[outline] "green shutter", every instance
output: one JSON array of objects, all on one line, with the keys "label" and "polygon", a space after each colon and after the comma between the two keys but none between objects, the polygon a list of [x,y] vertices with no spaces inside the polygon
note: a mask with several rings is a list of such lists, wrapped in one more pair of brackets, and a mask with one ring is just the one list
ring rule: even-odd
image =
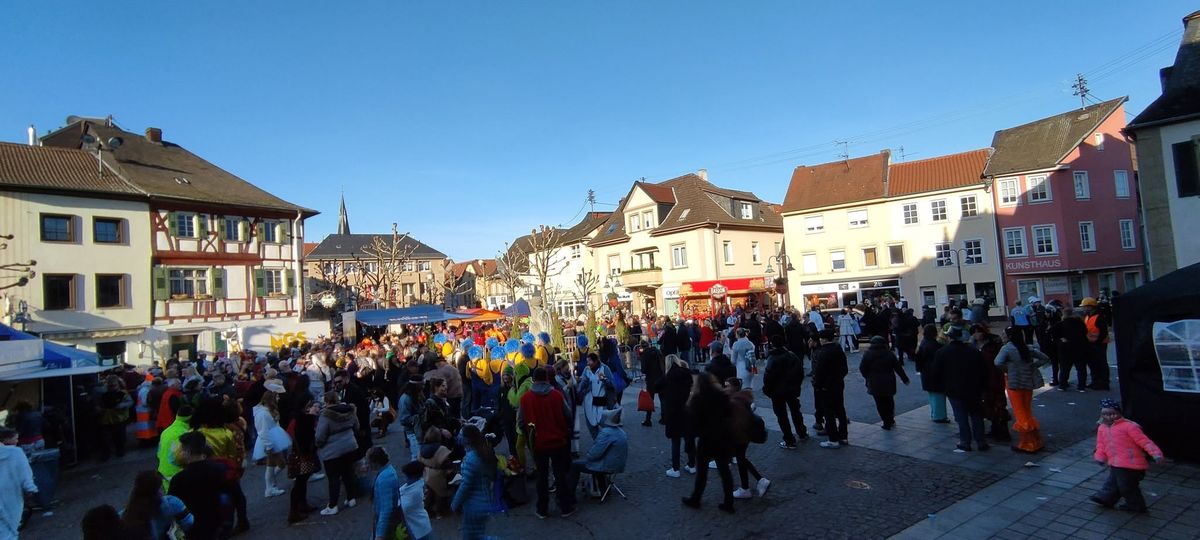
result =
[{"label": "green shutter", "polygon": [[238,221],[238,231],[237,240],[240,242],[247,242],[250,235],[249,230],[249,222],[243,219]]},{"label": "green shutter", "polygon": [[152,299],[158,301],[166,301],[169,297],[169,286],[168,271],[167,267],[157,266],[152,268]]},{"label": "green shutter", "polygon": [[280,243],[285,244],[291,244],[291,236],[290,221],[282,221],[278,223],[279,231],[277,238]]},{"label": "green shutter", "polygon": [[202,214],[195,214],[195,226],[196,238],[201,239],[205,238],[207,235],[207,216]]},{"label": "green shutter", "polygon": [[208,274],[210,293],[214,299],[221,299],[225,298],[225,270],[221,267],[209,267]]},{"label": "green shutter", "polygon": [[292,278],[291,269],[284,269],[280,270],[281,280],[281,293],[287,295],[291,295],[291,289],[293,280]]},{"label": "green shutter", "polygon": [[264,270],[260,269],[255,269],[253,275],[255,291],[255,295],[258,297],[266,297],[266,288]]},{"label": "green shutter", "polygon": [[217,239],[223,243],[226,239],[226,233],[227,229],[226,224],[226,219],[222,216],[216,216],[215,219],[216,219]]},{"label": "green shutter", "polygon": [[168,212],[167,217],[167,224],[169,236],[173,237],[178,236],[178,229],[177,214],[174,212]]},{"label": "green shutter", "polygon": [[260,244],[264,241],[265,237],[265,225],[263,221],[258,221],[255,225],[255,235],[257,239]]}]

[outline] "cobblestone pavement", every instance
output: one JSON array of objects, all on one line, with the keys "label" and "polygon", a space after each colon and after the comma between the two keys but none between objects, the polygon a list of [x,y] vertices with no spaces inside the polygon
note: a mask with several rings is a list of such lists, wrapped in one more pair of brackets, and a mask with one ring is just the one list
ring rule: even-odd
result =
[{"label": "cobblestone pavement", "polygon": [[[1063,534],[1064,527],[1075,526],[1073,537],[1106,534],[1128,537],[1151,533],[1172,538],[1188,527],[1200,496],[1187,482],[1197,479],[1197,469],[1182,465],[1152,473],[1145,483],[1153,517],[1093,512],[1082,502],[1101,478],[1094,464],[1075,462],[1085,458],[1094,430],[1095,402],[1105,394],[1046,391],[1036,396],[1037,412],[1049,450],[1033,457],[1011,453],[1001,446],[989,453],[953,454],[954,427],[930,422],[919,379],[907,365],[913,384],[901,387],[897,397],[898,429],[884,432],[856,369],[858,356],[853,354],[846,398],[851,417],[851,447],[835,450],[819,449],[816,437],[792,452],[777,448],[777,430],[766,445],[752,445],[749,458],[773,482],[767,496],[738,502],[735,516],[718,512],[720,478],[711,470],[703,510],[682,508],[680,498],[691,492],[692,476],[672,480],[663,474],[669,463],[669,444],[658,425],[648,428],[638,425],[642,415],[633,410],[637,386],[627,391],[625,421],[631,449],[628,471],[617,479],[629,499],[611,498],[603,504],[587,499],[572,518],[557,518],[553,503],[550,519],[537,520],[528,504],[491,519],[490,533],[506,538],[530,538],[544,534],[562,538],[605,538],[641,536],[656,538],[710,537],[735,538],[881,538],[900,533],[904,537],[1010,538],[1035,534]],[[152,454],[143,450],[106,465],[86,464],[65,472],[60,480],[59,504],[53,516],[35,515],[22,538],[77,538],[79,520],[88,507],[104,503],[122,506],[135,471],[153,466]],[[285,526],[287,497],[263,499],[261,469],[251,468],[242,482],[248,496],[253,529],[239,538],[270,538],[283,533],[289,538],[370,538],[371,509],[368,503],[329,518],[315,515],[299,525]],[[435,521],[436,538],[458,537],[457,517]],[[396,456],[406,455],[401,438],[393,435],[381,442]],[[325,481],[310,483],[310,502],[325,502]],[[766,398],[758,396],[758,408],[773,431],[776,423]],[[805,383],[804,410],[811,414],[811,388]],[[1042,467],[1022,467],[1029,460],[1042,463]],[[1049,472],[1064,466],[1065,476]]]}]

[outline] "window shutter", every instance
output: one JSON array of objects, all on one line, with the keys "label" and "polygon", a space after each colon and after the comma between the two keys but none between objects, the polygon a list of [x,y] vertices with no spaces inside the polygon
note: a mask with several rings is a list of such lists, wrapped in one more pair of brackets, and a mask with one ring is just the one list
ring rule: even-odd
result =
[{"label": "window shutter", "polygon": [[201,214],[196,214],[194,217],[196,238],[201,239],[207,237],[207,219],[205,215]]},{"label": "window shutter", "polygon": [[1173,157],[1178,196],[1184,197],[1200,195],[1200,169],[1197,168],[1200,161],[1200,144],[1196,140],[1172,144]]},{"label": "window shutter", "polygon": [[255,295],[258,297],[266,297],[266,287],[264,273],[264,269],[254,269],[253,280],[254,278]]},{"label": "window shutter", "polygon": [[152,269],[153,290],[152,293],[152,299],[158,301],[166,301],[169,297],[169,286],[168,271],[167,267],[157,266]]},{"label": "window shutter", "polygon": [[225,298],[225,269],[221,267],[209,267],[208,274],[210,293],[214,299],[221,299]]},{"label": "window shutter", "polygon": [[260,244],[264,241],[265,235],[265,225],[263,221],[258,221],[255,225],[255,235]]},{"label": "window shutter", "polygon": [[286,222],[278,222],[275,224],[276,230],[276,239],[278,243],[285,244],[290,243],[289,227]]},{"label": "window shutter", "polygon": [[167,222],[168,232],[169,236],[173,237],[178,236],[178,229],[177,214],[174,212],[168,212],[167,217]]},{"label": "window shutter", "polygon": [[280,289],[282,294],[289,295],[291,294],[292,279],[292,274],[290,269],[285,268],[281,270],[280,269],[281,283]]},{"label": "window shutter", "polygon": [[237,238],[239,242],[247,242],[250,235],[249,230],[249,222],[243,219],[238,221],[238,234]]},{"label": "window shutter", "polygon": [[223,243],[226,239],[226,219],[222,216],[216,216],[215,219],[216,219],[217,239]]}]

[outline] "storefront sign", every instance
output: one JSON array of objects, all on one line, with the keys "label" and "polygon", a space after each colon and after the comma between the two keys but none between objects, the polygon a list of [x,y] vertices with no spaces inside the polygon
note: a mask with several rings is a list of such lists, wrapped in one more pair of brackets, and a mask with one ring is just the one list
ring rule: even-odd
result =
[{"label": "storefront sign", "polygon": [[679,297],[680,288],[676,286],[677,287],[664,287],[662,290],[664,299],[678,299]]},{"label": "storefront sign", "polygon": [[712,298],[719,300],[723,299],[727,295],[728,289],[722,285],[716,284],[709,289],[709,293]]},{"label": "storefront sign", "polygon": [[622,302],[628,302],[632,301],[632,292],[625,291],[617,293],[617,299]]},{"label": "storefront sign", "polygon": [[1052,277],[1044,279],[1044,293],[1047,295],[1062,294],[1069,294],[1069,285],[1067,277]]},{"label": "storefront sign", "polygon": [[1005,262],[1005,271],[1010,272],[1052,270],[1062,268],[1062,263],[1061,259],[1033,259],[1035,260],[1013,261],[1009,261]]}]

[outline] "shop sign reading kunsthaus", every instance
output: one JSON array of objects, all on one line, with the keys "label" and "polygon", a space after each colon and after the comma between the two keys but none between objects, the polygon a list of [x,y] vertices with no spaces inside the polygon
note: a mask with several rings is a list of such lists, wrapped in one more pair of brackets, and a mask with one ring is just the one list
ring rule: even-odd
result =
[{"label": "shop sign reading kunsthaus", "polygon": [[1062,268],[1062,263],[1061,259],[1039,259],[1019,261],[1009,261],[1005,262],[1005,271],[1009,272],[1022,271],[1031,271],[1052,270]]}]

